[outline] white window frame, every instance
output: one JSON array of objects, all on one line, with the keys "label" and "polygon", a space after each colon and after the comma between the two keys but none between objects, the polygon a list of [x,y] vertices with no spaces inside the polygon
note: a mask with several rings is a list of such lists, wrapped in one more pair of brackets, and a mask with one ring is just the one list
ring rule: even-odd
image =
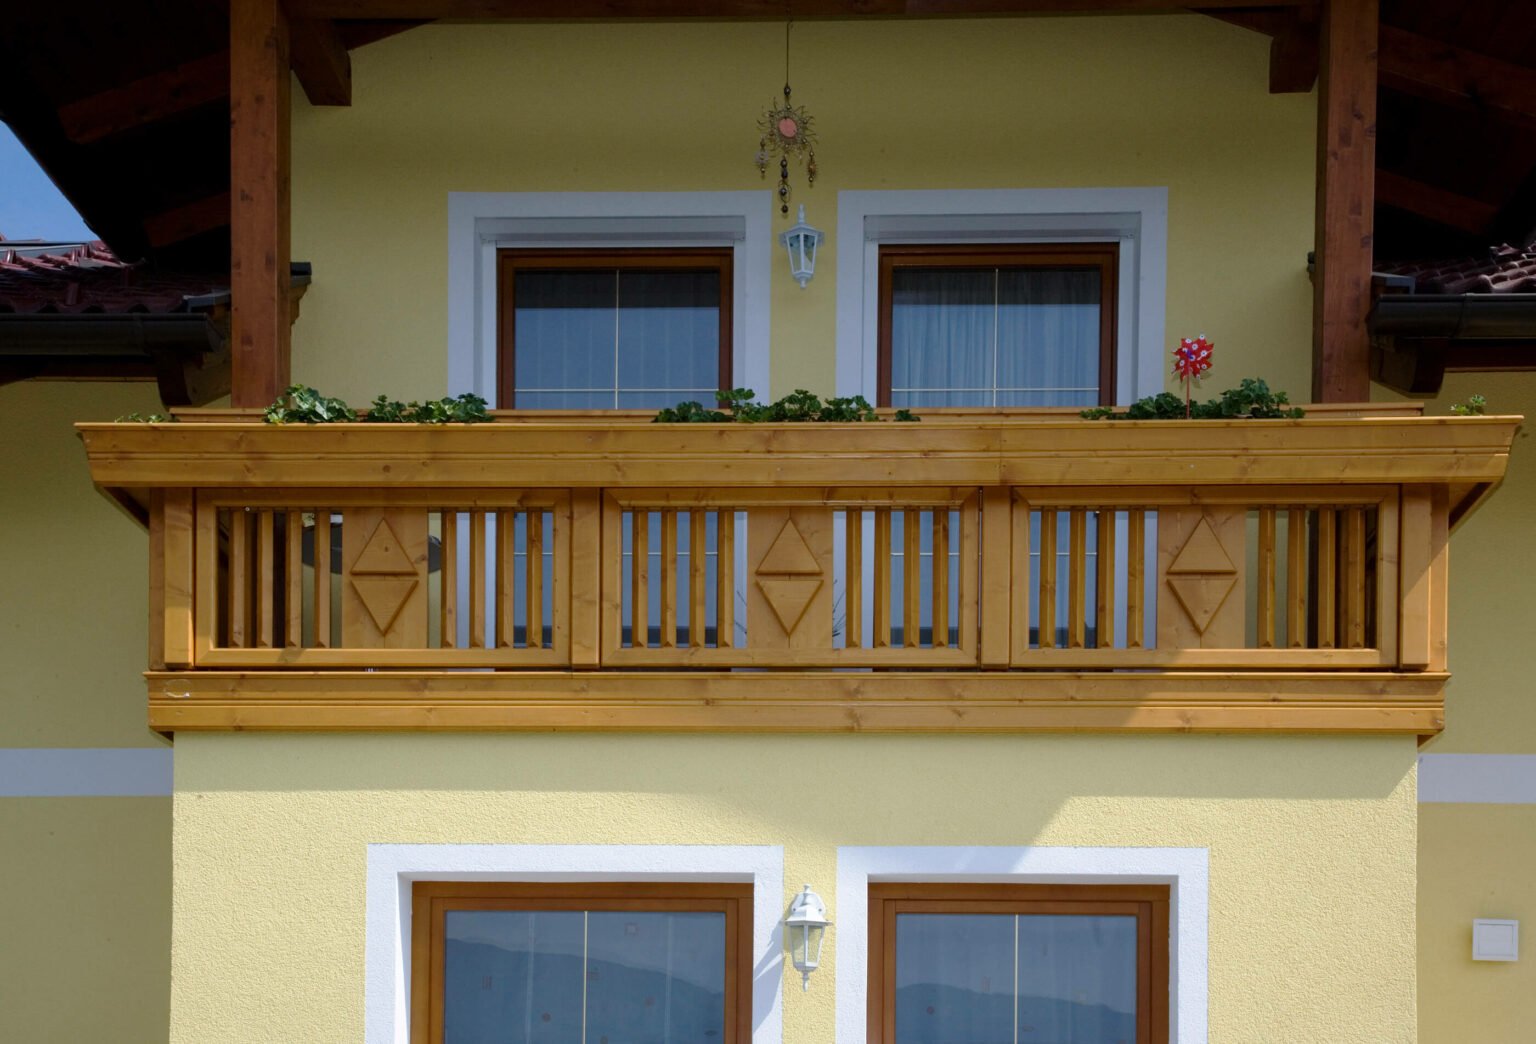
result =
[{"label": "white window frame", "polygon": [[838,847],[835,946],[836,974],[836,1044],[863,1044],[867,1031],[868,934],[868,891],[870,882],[892,882],[1106,885],[1163,884],[1170,885],[1170,933],[1169,978],[1170,1044],[1207,1044],[1209,849],[1202,848],[1027,847]]},{"label": "white window frame", "polygon": [[450,192],[448,200],[448,392],[453,395],[472,391],[497,407],[497,315],[496,251],[517,248],[729,247],[733,250],[732,345],[733,384],[769,393],[770,295],[773,195],[767,191],[732,192],[488,193]]},{"label": "white window frame", "polygon": [[412,886],[415,881],[606,882],[739,882],[753,885],[752,1044],[782,1044],[782,1010],[784,871],[782,846],[626,845],[450,845],[368,844],[365,967],[365,1044],[409,1044],[412,917]]},{"label": "white window frame", "polygon": [[879,299],[879,249],[882,244],[1025,243],[1106,242],[1119,244],[1115,399],[1123,403],[1163,390],[1165,364],[1162,350],[1166,307],[1167,187],[1131,187],[1094,189],[897,190],[854,190],[838,192],[836,371],[837,395],[860,394],[874,402],[877,390]]}]

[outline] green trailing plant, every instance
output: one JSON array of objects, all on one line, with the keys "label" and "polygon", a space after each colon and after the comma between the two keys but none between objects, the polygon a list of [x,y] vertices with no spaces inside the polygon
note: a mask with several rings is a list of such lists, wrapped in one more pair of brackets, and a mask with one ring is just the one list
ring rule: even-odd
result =
[{"label": "green trailing plant", "polygon": [[[1243,378],[1238,387],[1224,391],[1217,398],[1189,404],[1188,418],[1193,419],[1251,419],[1302,418],[1305,410],[1291,406],[1286,392],[1273,392],[1263,379]],[[1186,419],[1186,401],[1169,391],[1135,401],[1123,413],[1102,405],[1081,411],[1081,416],[1088,419],[1141,420]]]},{"label": "green trailing plant", "polygon": [[159,413],[152,413],[144,416],[136,411],[116,418],[116,423],[174,423],[179,421],[175,416]]},{"label": "green trailing plant", "polygon": [[472,393],[465,393],[455,397],[447,397],[420,403],[413,401],[405,404],[382,395],[377,397],[362,418],[364,422],[433,424],[456,423],[481,423],[490,421],[486,400]]},{"label": "green trailing plant", "polygon": [[[768,404],[757,403],[753,389],[737,388],[716,393],[717,409],[710,409],[695,401],[685,401],[659,411],[653,421],[659,423],[790,423],[805,422],[838,423],[880,421],[880,417],[873,406],[862,396],[834,397],[824,401],[808,390],[798,389],[789,395]],[[902,408],[892,416],[895,421],[912,422],[919,419],[908,410]]]},{"label": "green trailing plant", "polygon": [[349,422],[357,420],[356,412],[341,399],[324,396],[314,389],[304,385],[293,385],[286,389],[282,395],[264,411],[267,423],[276,424],[303,423],[307,424]]},{"label": "green trailing plant", "polygon": [[1458,416],[1480,416],[1486,414],[1487,404],[1486,398],[1478,393],[1468,397],[1466,403],[1453,403],[1450,407],[1451,414]]}]

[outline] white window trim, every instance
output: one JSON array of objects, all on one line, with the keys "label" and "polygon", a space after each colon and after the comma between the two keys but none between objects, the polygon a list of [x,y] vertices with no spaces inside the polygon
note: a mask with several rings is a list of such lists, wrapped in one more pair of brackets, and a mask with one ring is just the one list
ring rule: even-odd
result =
[{"label": "white window trim", "polygon": [[868,887],[871,882],[899,881],[1030,884],[1170,884],[1170,1044],[1203,1044],[1207,1043],[1209,854],[1206,848],[1017,847],[956,847],[842,847],[838,848],[835,939],[836,973],[836,1044],[862,1044],[867,1026],[868,926]]},{"label": "white window trim", "polygon": [[414,881],[623,882],[741,882],[753,885],[753,919],[752,1044],[778,1044],[782,1041],[781,982],[782,978],[783,848],[779,846],[508,845],[441,845],[369,844],[367,858],[365,1044],[409,1044],[412,887]]},{"label": "white window trim", "polygon": [[904,190],[859,190],[838,192],[836,382],[838,395],[861,394],[874,401],[877,388],[879,247],[883,243],[1117,242],[1119,246],[1116,401],[1127,402],[1165,389],[1163,346],[1166,306],[1167,190],[1164,186],[1090,189]]},{"label": "white window trim", "polygon": [[504,248],[578,248],[727,246],[733,249],[732,344],[733,385],[753,388],[763,397],[769,392],[770,296],[773,197],[770,191],[731,192],[495,193],[450,192],[448,200],[448,393],[474,392],[495,405],[497,388],[496,250]]}]

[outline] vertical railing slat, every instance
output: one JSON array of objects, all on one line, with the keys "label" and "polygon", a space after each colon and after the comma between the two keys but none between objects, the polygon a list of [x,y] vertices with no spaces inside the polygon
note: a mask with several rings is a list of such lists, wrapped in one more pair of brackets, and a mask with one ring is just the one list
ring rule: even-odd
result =
[{"label": "vertical railing slat", "polygon": [[1081,508],[1074,508],[1069,511],[1069,539],[1068,648],[1083,648],[1086,643],[1086,510]]},{"label": "vertical railing slat", "polygon": [[469,647],[474,648],[484,648],[486,644],[486,590],[485,586],[487,525],[487,512],[477,510],[470,513],[469,549],[469,581],[468,585],[469,607]]},{"label": "vertical railing slat", "polygon": [[285,510],[284,569],[284,644],[286,648],[295,649],[303,645],[303,565],[302,561],[303,513],[299,510],[291,507]]},{"label": "vertical railing slat", "polygon": [[1271,507],[1259,508],[1258,524],[1257,601],[1257,644],[1259,648],[1274,648],[1276,643],[1276,510]]},{"label": "vertical railing slat", "polygon": [[1323,507],[1317,511],[1317,580],[1316,591],[1317,613],[1317,648],[1333,648],[1336,643],[1337,550],[1336,541],[1337,514],[1334,508]]},{"label": "vertical railing slat", "polygon": [[636,648],[648,647],[649,549],[649,513],[645,508],[636,507],[631,510],[632,544],[631,570],[632,603],[631,610],[632,636],[631,645]]},{"label": "vertical railing slat", "polygon": [[440,647],[451,649],[457,646],[458,557],[457,548],[458,527],[456,511],[446,510],[441,512],[439,557],[440,595],[439,615]]},{"label": "vertical railing slat", "polygon": [[863,550],[862,542],[863,524],[863,510],[852,505],[845,511],[845,647],[856,648],[862,646]]},{"label": "vertical railing slat", "polygon": [[512,646],[514,641],[515,601],[516,512],[503,510],[496,512],[496,568],[494,580],[495,598],[495,647],[504,648]]},{"label": "vertical railing slat", "polygon": [[545,585],[543,563],[544,508],[534,508],[526,513],[526,554],[525,563],[526,591],[526,647],[532,649],[543,648],[543,609]]},{"label": "vertical railing slat", "polygon": [[735,555],[735,510],[720,509],[716,513],[716,530],[717,534],[716,555],[717,577],[716,630],[716,646],[725,649],[734,647],[735,591],[734,575]]},{"label": "vertical railing slat", "polygon": [[1057,540],[1056,513],[1055,509],[1040,509],[1040,589],[1037,615],[1038,621],[1038,646],[1043,649],[1056,647],[1056,616]]},{"label": "vertical railing slat", "polygon": [[949,646],[950,509],[941,505],[933,510],[933,540],[931,564],[933,601],[932,612],[932,644],[935,649]]},{"label": "vertical railing slat", "polygon": [[875,648],[884,648],[890,645],[891,604],[891,508],[876,508],[874,512],[873,583],[873,632],[870,645]]},{"label": "vertical railing slat", "polygon": [[678,589],[677,585],[678,527],[677,510],[662,510],[661,515],[660,641],[661,648],[676,647],[676,636]]},{"label": "vertical railing slat", "polygon": [[906,509],[903,514],[903,647],[918,647],[921,643],[921,511],[917,509]]},{"label": "vertical railing slat", "polygon": [[702,648],[705,644],[706,616],[707,546],[706,512],[702,508],[696,507],[689,511],[689,647]]},{"label": "vertical railing slat", "polygon": [[229,514],[229,552],[227,568],[229,606],[228,611],[228,646],[235,648],[246,648],[248,635],[250,564],[248,514],[243,508],[231,508]]},{"label": "vertical railing slat", "polygon": [[1096,585],[1095,600],[1096,648],[1112,648],[1115,643],[1115,557],[1117,512],[1111,508],[1097,511],[1097,554],[1095,574]]},{"label": "vertical railing slat", "polygon": [[1344,511],[1344,574],[1343,578],[1344,596],[1343,644],[1352,649],[1365,648],[1366,584],[1365,578],[1366,550],[1364,509],[1353,505]]},{"label": "vertical railing slat", "polygon": [[257,648],[272,648],[274,641],[274,601],[276,580],[274,527],[275,523],[274,510],[262,509],[257,512],[256,562],[250,584],[257,598],[256,643]]},{"label": "vertical railing slat", "polygon": [[1287,645],[1292,648],[1303,648],[1307,646],[1308,612],[1308,580],[1307,513],[1305,509],[1293,508],[1288,511],[1287,550],[1286,574],[1287,578],[1286,621]]},{"label": "vertical railing slat", "polygon": [[1127,622],[1126,647],[1130,649],[1139,649],[1145,647],[1145,567],[1146,521],[1144,508],[1128,510],[1127,571],[1127,590],[1126,594]]},{"label": "vertical railing slat", "polygon": [[332,553],[332,521],[330,508],[319,508],[315,510],[314,539],[314,643],[316,648],[329,648],[332,643]]}]

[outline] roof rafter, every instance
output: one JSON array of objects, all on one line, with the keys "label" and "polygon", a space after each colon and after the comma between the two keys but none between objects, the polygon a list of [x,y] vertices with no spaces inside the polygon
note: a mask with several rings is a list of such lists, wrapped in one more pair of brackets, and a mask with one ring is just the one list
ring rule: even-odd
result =
[{"label": "roof rafter", "polygon": [[1493,204],[1472,198],[1385,170],[1377,170],[1376,175],[1376,199],[1378,203],[1398,208],[1436,222],[1474,234],[1484,233],[1497,215],[1498,208]]},{"label": "roof rafter", "polygon": [[1536,69],[1455,47],[1444,42],[1383,23],[1380,35],[1379,67],[1382,85],[1419,97],[1483,111],[1536,127]]}]

